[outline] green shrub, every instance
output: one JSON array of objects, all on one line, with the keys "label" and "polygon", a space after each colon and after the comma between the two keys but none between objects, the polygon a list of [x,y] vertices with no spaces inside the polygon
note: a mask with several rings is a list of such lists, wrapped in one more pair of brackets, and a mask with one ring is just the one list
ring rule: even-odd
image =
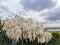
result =
[{"label": "green shrub", "polygon": [[53,31],[51,32],[53,37],[52,38],[50,42],[49,41],[47,45],[60,45],[60,33],[57,31]]},{"label": "green shrub", "polygon": [[0,21],[0,45],[10,45],[11,39],[9,39],[6,35],[6,31],[3,31],[2,27],[3,29],[3,25],[1,25],[1,19]]}]

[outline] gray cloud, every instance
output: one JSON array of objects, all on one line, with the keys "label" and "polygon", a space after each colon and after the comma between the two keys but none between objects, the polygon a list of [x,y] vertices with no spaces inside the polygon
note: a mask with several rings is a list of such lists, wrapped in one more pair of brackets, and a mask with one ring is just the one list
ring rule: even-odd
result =
[{"label": "gray cloud", "polygon": [[60,20],[60,8],[58,9],[48,13],[48,18],[47,16],[48,20],[55,21]]},{"label": "gray cloud", "polygon": [[1,3],[2,0],[0,0]]},{"label": "gray cloud", "polygon": [[[32,0],[32,1],[31,0],[21,0],[21,2],[24,7],[26,10],[42,10],[46,8],[50,8],[53,7],[55,5],[55,2],[52,1],[52,0]],[[32,2],[33,1],[33,2]]]},{"label": "gray cloud", "polygon": [[0,12],[1,10],[8,11],[9,11],[9,8],[3,5],[0,6]]},{"label": "gray cloud", "polygon": [[0,8],[0,16],[4,17],[5,16],[12,16],[13,14],[9,9],[9,8],[3,5],[1,5]]}]

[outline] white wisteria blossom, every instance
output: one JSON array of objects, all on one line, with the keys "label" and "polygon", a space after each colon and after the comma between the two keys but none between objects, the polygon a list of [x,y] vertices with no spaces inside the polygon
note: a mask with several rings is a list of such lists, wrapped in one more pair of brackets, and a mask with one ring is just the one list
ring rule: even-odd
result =
[{"label": "white wisteria blossom", "polygon": [[8,19],[4,21],[3,31],[4,29],[6,32],[6,34],[8,37],[17,41],[18,41],[20,37],[21,41],[23,36],[23,39],[27,39],[28,37],[29,41],[33,41],[37,38],[38,39],[38,43],[42,43],[47,42],[51,40],[52,36],[49,32],[45,32],[44,30],[44,26],[41,24],[40,24],[37,22],[31,19],[24,18],[20,16],[14,16],[16,17],[11,17],[11,19]]}]

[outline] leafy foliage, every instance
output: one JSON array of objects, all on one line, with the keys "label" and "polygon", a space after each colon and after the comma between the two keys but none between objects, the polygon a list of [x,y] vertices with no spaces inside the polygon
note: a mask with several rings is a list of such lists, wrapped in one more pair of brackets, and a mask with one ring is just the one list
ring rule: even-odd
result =
[{"label": "leafy foliage", "polygon": [[6,35],[6,31],[3,31],[3,26],[5,26],[1,24],[2,23],[0,19],[0,22],[0,45],[9,45],[10,42],[8,37]]},{"label": "leafy foliage", "polygon": [[51,41],[47,43],[49,44],[46,45],[60,45],[60,35],[59,31],[53,31],[51,32],[53,36],[53,37]]},{"label": "leafy foliage", "polygon": [[2,30],[3,26],[2,24],[1,26],[1,19],[0,21],[0,41],[4,40],[5,35],[5,31]]}]

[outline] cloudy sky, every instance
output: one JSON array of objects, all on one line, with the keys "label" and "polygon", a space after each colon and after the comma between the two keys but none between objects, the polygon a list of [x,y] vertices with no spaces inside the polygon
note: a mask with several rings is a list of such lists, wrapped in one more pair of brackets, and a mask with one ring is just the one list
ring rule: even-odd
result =
[{"label": "cloudy sky", "polygon": [[26,18],[31,18],[37,21],[42,22],[46,22],[47,19],[49,23],[50,22],[58,22],[59,24],[60,20],[60,0],[0,0],[0,16],[4,18],[10,17],[15,15],[17,15],[15,14],[20,15]]}]

